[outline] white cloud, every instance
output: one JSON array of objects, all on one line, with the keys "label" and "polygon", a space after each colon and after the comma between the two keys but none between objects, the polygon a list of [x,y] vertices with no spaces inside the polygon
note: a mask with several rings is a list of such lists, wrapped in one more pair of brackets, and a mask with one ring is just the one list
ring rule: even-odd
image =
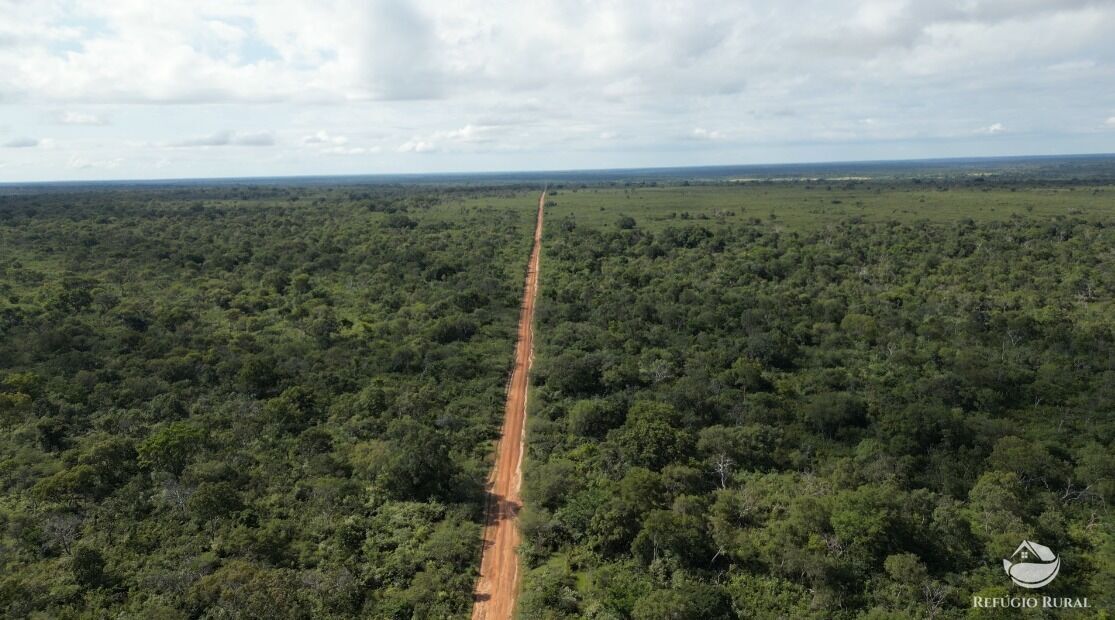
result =
[{"label": "white cloud", "polygon": [[692,138],[698,140],[715,141],[725,139],[722,133],[718,131],[697,127],[692,130],[691,135]]},{"label": "white cloud", "polygon": [[[233,174],[287,164],[291,170],[349,171],[347,162],[389,170],[578,166],[675,165],[696,161],[732,163],[754,159],[976,155],[975,149],[1068,152],[1110,150],[1110,119],[1114,102],[1108,85],[1115,66],[1115,3],[1096,0],[848,0],[745,0],[703,0],[695,5],[661,0],[455,0],[186,0],[89,2],[85,0],[0,1],[0,123],[23,135],[56,135],[60,146],[17,166],[29,176],[48,176],[78,150],[89,161],[121,159],[119,174],[146,174],[165,156],[170,175],[187,165],[192,175]],[[275,146],[251,161],[222,146]],[[276,133],[231,132],[226,128],[278,128]],[[56,125],[105,125],[94,132]],[[188,149],[214,147],[201,159]]]},{"label": "white cloud", "polygon": [[208,147],[231,146],[271,146],[275,144],[274,136],[270,132],[247,133],[240,133],[227,130],[222,130],[209,135],[170,143],[168,146],[175,147]]},{"label": "white cloud", "polygon": [[248,36],[244,29],[220,20],[207,20],[205,25],[214,37],[222,41],[230,43],[242,43]]},{"label": "white cloud", "polygon": [[414,3],[403,0],[371,0],[366,11],[357,12],[357,17],[366,20],[368,30],[361,51],[361,64],[364,72],[363,76],[372,96],[389,100],[401,100],[439,98],[443,93],[443,72],[440,62],[440,46],[444,44],[438,37],[430,20]]},{"label": "white cloud", "polygon": [[482,125],[470,123],[455,129],[434,131],[423,135],[413,136],[397,147],[397,152],[425,153],[438,150],[449,151],[462,151],[473,150],[494,143],[499,135],[507,131],[507,126]]},{"label": "white cloud", "polygon": [[64,125],[76,125],[97,126],[108,125],[107,119],[101,115],[87,112],[75,111],[63,111],[57,115],[57,122]]},{"label": "white cloud", "polygon": [[275,144],[274,136],[269,132],[258,132],[256,133],[250,133],[234,134],[230,144],[241,146],[271,146]]},{"label": "white cloud", "polygon": [[322,154],[335,155],[345,155],[349,156],[356,155],[361,155],[378,153],[382,150],[378,146],[372,147],[358,147],[332,146],[321,150]]},{"label": "white cloud", "polygon": [[112,170],[118,168],[124,160],[117,158],[101,160],[94,160],[75,155],[69,159],[68,166],[73,169],[80,170],[93,169]]},{"label": "white cloud", "polygon": [[382,151],[379,146],[358,146],[350,145],[350,140],[347,136],[332,134],[322,130],[303,137],[302,144],[317,148],[320,153],[328,155],[343,155],[348,156],[372,154]]},{"label": "white cloud", "polygon": [[422,140],[409,140],[401,144],[397,149],[397,151],[403,153],[426,153],[434,151],[436,147],[433,143]]},{"label": "white cloud", "polygon": [[492,126],[485,126],[479,125],[468,124],[458,129],[450,130],[436,135],[435,138],[442,138],[449,141],[466,143],[489,142],[497,132],[497,128]]},{"label": "white cloud", "polygon": [[349,140],[346,136],[332,135],[325,131],[318,131],[316,133],[306,136],[302,140],[304,144],[319,145],[319,144],[341,146],[347,144]]},{"label": "white cloud", "polygon": [[40,145],[40,140],[38,139],[26,137],[18,137],[20,138],[15,138],[3,143],[3,147],[8,148],[32,148]]},{"label": "white cloud", "polygon": [[1111,127],[1115,128],[1115,116],[1110,116],[1112,117],[1107,118],[1104,124],[1109,127]]},{"label": "white cloud", "polygon": [[[1007,62],[1029,67],[1026,56],[1043,55],[1047,66],[1076,62],[1085,73],[1103,72],[1104,63],[1064,51],[1089,51],[1110,29],[1113,11],[1109,4],[1082,0],[1007,2],[1003,0],[944,0],[932,3],[861,0],[852,4],[815,0],[789,5],[770,0],[702,2],[699,11],[687,5],[618,0],[582,6],[559,1],[463,0],[452,4],[430,0],[324,0],[315,3],[281,0],[266,3],[171,0],[154,4],[135,1],[72,4],[57,0],[45,0],[32,7],[6,3],[8,27],[0,26],[0,39],[18,42],[0,53],[0,89],[47,100],[133,102],[406,100],[457,97],[481,91],[518,95],[550,91],[625,99],[656,94],[726,96],[775,86],[799,75],[818,86],[858,76],[869,83],[889,72],[958,72],[950,57],[969,58],[972,69]],[[1048,27],[1051,36],[1020,49],[1017,34]],[[104,25],[75,27],[73,22]]]},{"label": "white cloud", "polygon": [[220,146],[225,146],[230,144],[233,135],[231,131],[224,130],[203,137],[191,138],[171,143],[167,146],[176,147],[197,147]]}]

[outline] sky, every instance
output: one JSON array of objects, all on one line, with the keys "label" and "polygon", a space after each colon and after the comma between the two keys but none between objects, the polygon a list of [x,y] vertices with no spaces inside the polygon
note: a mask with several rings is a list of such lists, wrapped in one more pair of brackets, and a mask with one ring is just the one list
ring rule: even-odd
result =
[{"label": "sky", "polygon": [[158,0],[0,0],[0,181],[174,178],[578,169],[1115,152],[1115,2],[1079,0],[721,0],[670,2],[610,0]]}]

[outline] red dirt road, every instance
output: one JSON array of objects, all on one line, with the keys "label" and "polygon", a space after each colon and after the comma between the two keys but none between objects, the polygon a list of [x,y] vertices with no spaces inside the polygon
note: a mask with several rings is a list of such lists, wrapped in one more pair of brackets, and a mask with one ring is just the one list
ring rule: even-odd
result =
[{"label": "red dirt road", "polygon": [[521,502],[520,490],[522,477],[521,464],[524,447],[526,407],[530,368],[533,356],[533,319],[537,293],[544,205],[547,194],[544,190],[539,199],[533,245],[528,264],[515,351],[515,362],[508,389],[503,426],[492,473],[489,481],[487,515],[483,538],[483,553],[479,577],[474,596],[473,620],[507,620],[512,618],[518,594],[519,572],[517,550],[520,540],[517,517]]}]

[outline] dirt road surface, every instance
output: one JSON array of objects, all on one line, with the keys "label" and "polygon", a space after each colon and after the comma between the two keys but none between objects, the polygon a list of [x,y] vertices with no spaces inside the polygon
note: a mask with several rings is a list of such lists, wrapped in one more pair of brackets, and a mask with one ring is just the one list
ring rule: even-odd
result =
[{"label": "dirt road surface", "polygon": [[489,481],[487,515],[483,538],[483,553],[479,578],[474,596],[473,620],[509,620],[513,614],[519,586],[519,568],[517,550],[520,540],[517,517],[521,504],[522,459],[524,448],[526,408],[530,369],[533,357],[533,319],[537,294],[544,204],[547,194],[543,191],[539,199],[533,245],[528,264],[519,321],[514,366],[508,388],[503,425],[495,462]]}]

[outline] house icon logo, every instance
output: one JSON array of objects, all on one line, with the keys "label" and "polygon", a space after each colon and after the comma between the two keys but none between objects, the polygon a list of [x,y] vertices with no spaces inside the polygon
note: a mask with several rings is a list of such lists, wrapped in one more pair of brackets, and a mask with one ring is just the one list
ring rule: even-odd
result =
[{"label": "house icon logo", "polygon": [[1061,566],[1060,560],[1050,548],[1028,540],[1023,540],[1009,560],[1003,559],[1004,570],[1015,584],[1023,588],[1034,589],[1042,587],[1053,581],[1058,574]]}]

